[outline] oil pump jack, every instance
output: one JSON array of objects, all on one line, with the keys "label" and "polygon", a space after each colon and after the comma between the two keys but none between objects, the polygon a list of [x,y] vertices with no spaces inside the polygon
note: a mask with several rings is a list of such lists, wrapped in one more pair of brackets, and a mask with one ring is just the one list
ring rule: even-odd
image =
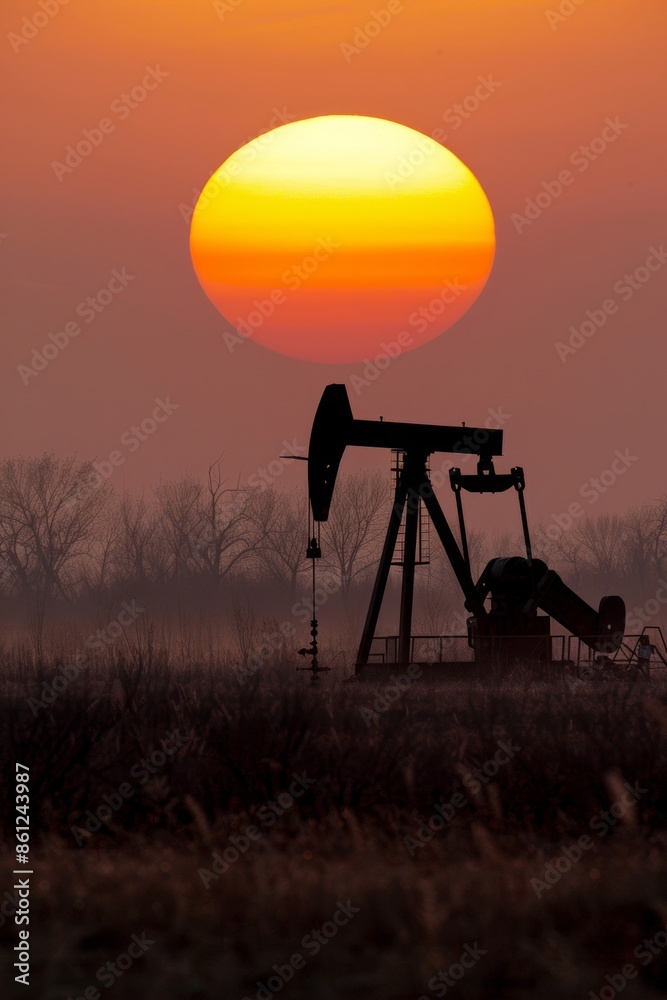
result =
[{"label": "oil pump jack", "polygon": [[[314,418],[308,452],[308,484],[314,534],[306,554],[313,559],[313,582],[315,578],[315,560],[321,556],[319,525],[328,519],[340,463],[346,447],[386,448],[401,453],[402,463],[397,475],[394,500],[356,660],[355,674],[359,676],[367,666],[400,530],[404,526],[397,663],[410,664],[416,555],[421,503],[425,507],[461,589],[467,613],[468,645],[472,648],[475,665],[507,667],[518,659],[552,664],[551,618],[585,643],[594,653],[612,655],[622,643],[625,624],[625,604],[619,596],[603,596],[597,612],[576,594],[541,560],[533,557],[524,498],[525,481],[522,468],[514,466],[508,474],[496,473],[492,459],[502,455],[503,430],[354,419],[344,384],[326,386]],[[526,556],[490,559],[476,584],[472,576],[461,493],[501,493],[513,488],[518,496]],[[456,498],[460,546],[433,490],[428,471],[429,455],[436,453],[477,455],[477,472],[465,475],[457,468],[450,469],[450,484]],[[326,669],[317,664],[317,621],[313,612],[311,646],[299,652],[313,657],[309,668],[314,676]],[[470,668],[470,661],[447,661],[452,665]]]}]

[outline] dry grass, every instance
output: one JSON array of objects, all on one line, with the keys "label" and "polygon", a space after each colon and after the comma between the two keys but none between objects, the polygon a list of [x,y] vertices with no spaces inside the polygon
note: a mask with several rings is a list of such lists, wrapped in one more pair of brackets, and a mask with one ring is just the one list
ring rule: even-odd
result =
[{"label": "dry grass", "polygon": [[[487,684],[416,685],[368,726],[362,714],[382,687],[343,683],[332,675],[316,686],[278,664],[240,685],[233,675],[194,663],[187,669],[116,659],[87,671],[35,718],[25,702],[59,671],[55,665],[5,666],[2,685],[3,761],[30,765],[32,793],[34,995],[43,1000],[80,996],[100,966],[125,950],[132,934],[145,932],[156,942],[114,986],[118,996],[187,1000],[256,997],[258,981],[301,951],[303,936],[331,919],[339,899],[361,909],[279,992],[291,998],[433,998],[428,979],[458,960],[466,943],[487,952],[448,993],[461,997],[570,998],[596,993],[628,961],[640,971],[626,995],[647,1000],[667,991],[667,968],[662,952],[644,968],[632,950],[667,924],[667,866],[665,856],[667,694],[662,683],[588,685],[571,693],[565,684],[544,684],[525,675]],[[545,864],[586,833],[593,846],[538,899],[530,879],[544,879]],[[405,840],[458,790],[466,801],[424,847],[409,852]],[[200,873],[253,823],[262,835],[228,870],[204,886]],[[77,845],[73,831],[126,781],[134,790],[105,824]],[[316,782],[268,827],[260,810],[304,772]],[[623,780],[646,790],[605,834],[589,825],[620,796]],[[140,782],[135,768],[174,729],[184,740],[148,780]],[[520,749],[474,794],[468,774],[493,759],[500,741]],[[0,929],[2,943],[14,945],[17,928],[7,919]],[[3,781],[3,817],[11,817],[10,786]],[[5,885],[11,886],[12,855],[4,858]]]}]

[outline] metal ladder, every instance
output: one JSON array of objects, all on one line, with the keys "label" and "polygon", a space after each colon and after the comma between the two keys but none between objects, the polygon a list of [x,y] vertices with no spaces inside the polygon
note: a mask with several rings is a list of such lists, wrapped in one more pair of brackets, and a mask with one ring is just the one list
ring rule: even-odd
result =
[{"label": "metal ladder", "polygon": [[[419,504],[419,516],[415,565],[426,565],[430,563],[430,517],[421,498]],[[402,566],[404,562],[405,529],[406,521],[404,512],[399,529],[394,555],[391,565]],[[393,477],[392,487],[396,490],[403,467],[405,455],[405,451],[397,449],[392,449],[392,461],[391,470]],[[427,459],[426,472],[430,473],[430,464]]]}]

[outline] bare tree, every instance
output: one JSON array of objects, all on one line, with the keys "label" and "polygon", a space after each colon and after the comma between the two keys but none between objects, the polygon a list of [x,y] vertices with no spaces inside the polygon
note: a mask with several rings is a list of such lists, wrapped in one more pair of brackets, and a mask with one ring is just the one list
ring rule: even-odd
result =
[{"label": "bare tree", "polygon": [[575,526],[574,533],[581,543],[589,566],[604,581],[612,581],[617,574],[622,561],[623,547],[625,536],[625,524],[622,516],[605,514],[594,518],[584,518]]},{"label": "bare tree", "polygon": [[149,503],[144,496],[134,497],[125,492],[120,501],[117,511],[117,519],[118,527],[112,552],[114,577],[121,581],[132,581],[140,584],[167,579],[168,563],[161,519],[156,504]]},{"label": "bare tree", "polygon": [[249,506],[251,494],[249,490],[236,487],[226,487],[221,475],[221,459],[208,468],[207,482],[204,489],[204,502],[202,516],[204,535],[197,547],[202,563],[208,574],[215,578],[221,578],[233,570],[253,549],[256,541],[252,529],[252,520]]},{"label": "bare tree", "polygon": [[197,568],[197,540],[203,532],[201,510],[203,485],[190,477],[176,481],[169,481],[159,485],[155,490],[162,528],[169,574],[175,577],[192,574]]},{"label": "bare tree", "polygon": [[328,548],[327,560],[339,577],[343,597],[347,598],[353,582],[363,577],[379,560],[381,541],[386,527],[391,491],[387,477],[378,472],[372,473],[364,472],[350,475],[339,481],[333,500],[329,519],[323,526],[323,540]]},{"label": "bare tree", "polygon": [[653,549],[653,555],[658,576],[664,576],[667,571],[667,498],[663,498],[652,505],[653,519],[652,529]]},{"label": "bare tree", "polygon": [[113,494],[110,485],[101,479],[90,462],[78,463],[74,458],[62,459],[46,454],[40,458],[6,459],[0,463],[0,549],[24,593],[49,595],[57,594],[69,599],[82,577],[83,568],[96,541],[97,534]]},{"label": "bare tree", "polygon": [[173,574],[177,576],[205,573],[217,580],[231,572],[248,554],[254,545],[249,507],[249,490],[226,487],[221,475],[221,460],[209,467],[206,485],[190,477],[181,480],[168,482],[156,488],[156,493]]},{"label": "bare tree", "polygon": [[88,552],[88,557],[85,563],[81,568],[82,580],[89,591],[99,595],[104,593],[115,580],[117,575],[114,556],[122,531],[122,526],[116,499],[112,497],[100,520],[96,533],[96,537]]},{"label": "bare tree", "polygon": [[619,569],[623,563],[625,531],[624,519],[618,515],[602,515],[598,517],[587,517],[578,521],[551,543],[549,562],[566,574],[569,584],[575,588],[607,590],[614,586],[619,577]]},{"label": "bare tree", "polygon": [[253,492],[249,508],[256,537],[256,553],[258,565],[274,580],[286,584],[293,598],[296,593],[300,575],[307,567],[306,555],[308,522],[308,510],[307,497],[303,491],[288,494],[272,488]]},{"label": "bare tree", "polygon": [[647,581],[657,581],[660,570],[660,535],[664,528],[664,515],[659,504],[645,504],[640,507],[632,508],[623,516],[624,528],[623,534],[624,548],[621,567],[623,578],[629,582],[638,596],[644,593]]}]

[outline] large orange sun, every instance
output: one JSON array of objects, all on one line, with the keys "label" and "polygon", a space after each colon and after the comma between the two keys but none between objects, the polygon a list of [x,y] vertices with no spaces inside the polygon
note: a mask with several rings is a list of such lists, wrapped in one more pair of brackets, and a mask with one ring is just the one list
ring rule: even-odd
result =
[{"label": "large orange sun", "polygon": [[212,176],[199,197],[192,219],[190,241],[194,269],[207,296],[240,335],[286,356],[320,362],[360,362],[382,353],[401,353],[424,344],[446,331],[471,307],[489,277],[495,250],[494,220],[487,197],[471,171],[452,153],[429,136],[388,120],[359,116],[325,116],[289,123],[258,137],[232,154]]}]

